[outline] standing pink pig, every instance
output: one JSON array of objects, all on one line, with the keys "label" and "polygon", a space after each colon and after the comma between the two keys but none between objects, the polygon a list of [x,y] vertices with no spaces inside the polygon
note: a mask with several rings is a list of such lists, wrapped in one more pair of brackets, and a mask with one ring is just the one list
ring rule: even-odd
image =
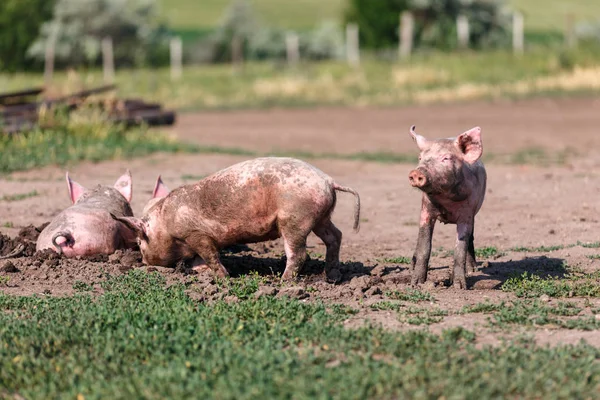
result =
[{"label": "standing pink pig", "polygon": [[330,177],[318,169],[300,160],[289,158],[267,157],[242,162],[208,176],[196,183],[182,186],[168,193],[159,177],[154,192],[156,198],[146,207],[143,218],[119,217],[115,215],[116,220],[124,223],[137,232],[139,245],[145,263],[150,265],[171,266],[183,259],[192,259],[198,254],[218,277],[230,275],[219,259],[219,249],[235,244],[260,242],[283,237],[287,263],[282,279],[291,279],[296,277],[306,258],[306,239],[312,230],[326,245],[326,273],[338,265],[342,233],[332,222],[331,218],[336,202],[336,190],[355,194],[354,230],[359,229],[360,201],[358,193],[350,188],[340,186]]},{"label": "standing pink pig", "polygon": [[483,150],[481,136],[481,129],[477,127],[471,129],[454,138],[433,140],[429,140],[415,132],[415,126],[412,126],[410,132],[420,151],[418,167],[409,173],[410,184],[423,192],[419,231],[416,248],[412,261],[412,285],[426,282],[431,249],[433,231],[436,220],[457,225],[457,238],[454,256],[454,265],[450,275],[454,287],[466,289],[466,272],[474,272],[476,265],[474,246],[474,219],[484,200],[487,178],[485,168],[480,159]]},{"label": "standing pink pig", "polygon": [[68,257],[114,253],[117,249],[132,248],[136,247],[136,238],[134,233],[124,224],[114,219],[111,215],[130,218],[133,214],[130,205],[132,194],[132,179],[128,169],[116,182],[114,187],[99,185],[95,189],[88,190],[76,182],[71,180],[67,171],[66,178],[70,197],[73,205],[58,214],[40,234],[37,241],[36,250],[51,249]]}]

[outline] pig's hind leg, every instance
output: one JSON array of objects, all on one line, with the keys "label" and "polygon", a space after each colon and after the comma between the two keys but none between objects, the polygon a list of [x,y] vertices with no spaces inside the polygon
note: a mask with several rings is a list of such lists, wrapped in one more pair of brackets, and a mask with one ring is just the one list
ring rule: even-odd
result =
[{"label": "pig's hind leg", "polygon": [[282,277],[283,280],[291,280],[297,277],[306,259],[306,242],[308,234],[312,231],[313,226],[307,226],[306,222],[297,223],[294,221],[280,221],[280,229],[281,235],[284,241],[284,245],[285,253],[287,258],[286,267]]},{"label": "pig's hind leg", "polygon": [[312,231],[326,244],[326,263],[325,274],[328,279],[330,279],[330,271],[339,266],[339,258],[342,236],[342,232],[328,219],[320,223]]}]

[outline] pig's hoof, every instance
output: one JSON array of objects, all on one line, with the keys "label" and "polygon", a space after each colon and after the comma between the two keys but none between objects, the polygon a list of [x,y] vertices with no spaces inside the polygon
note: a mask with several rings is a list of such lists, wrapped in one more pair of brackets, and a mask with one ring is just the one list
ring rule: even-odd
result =
[{"label": "pig's hoof", "polygon": [[456,280],[455,280],[452,286],[455,289],[466,290],[467,288],[466,279],[458,279]]},{"label": "pig's hoof", "polygon": [[288,273],[284,272],[281,278],[284,281],[293,281],[297,280],[298,276],[298,274],[296,273]]},{"label": "pig's hoof", "polygon": [[342,279],[342,274],[339,270],[339,269],[335,268],[328,271],[325,271],[325,279],[328,283],[332,283],[334,284],[339,283]]}]

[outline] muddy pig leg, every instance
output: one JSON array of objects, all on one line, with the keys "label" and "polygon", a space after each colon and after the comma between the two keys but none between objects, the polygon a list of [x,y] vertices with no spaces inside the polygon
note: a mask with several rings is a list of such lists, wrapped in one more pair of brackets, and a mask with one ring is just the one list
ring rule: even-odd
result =
[{"label": "muddy pig leg", "polygon": [[420,224],[416,248],[412,259],[411,268],[412,273],[411,284],[414,285],[425,283],[426,282],[432,243],[432,238],[434,227],[436,220],[431,214],[427,208],[423,204],[421,212]]},{"label": "muddy pig leg", "polygon": [[473,232],[470,236],[468,244],[467,265],[467,273],[473,273],[477,270],[477,266],[475,253],[474,242],[474,237]]},{"label": "muddy pig leg", "polygon": [[222,264],[220,260],[218,249],[211,238],[203,235],[192,235],[187,238],[186,242],[206,263],[217,277],[226,277],[230,275]]},{"label": "muddy pig leg", "polygon": [[467,260],[469,243],[472,232],[473,226],[472,222],[466,223],[460,221],[457,225],[457,239],[454,257],[454,267],[451,273],[451,282],[456,289],[467,289],[466,278],[466,264]]},{"label": "muddy pig leg", "polygon": [[331,279],[330,274],[331,270],[339,266],[339,256],[342,237],[342,233],[329,219],[321,223],[316,226],[312,231],[326,244],[326,260],[325,275],[328,280]]}]

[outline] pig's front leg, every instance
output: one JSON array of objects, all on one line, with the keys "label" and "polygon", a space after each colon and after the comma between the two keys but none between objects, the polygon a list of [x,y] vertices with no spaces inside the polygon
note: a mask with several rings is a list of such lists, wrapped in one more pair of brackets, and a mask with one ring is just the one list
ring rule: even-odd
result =
[{"label": "pig's front leg", "polygon": [[411,268],[412,274],[411,284],[414,285],[425,283],[427,275],[432,244],[432,238],[436,217],[432,213],[428,206],[423,201],[422,206],[420,220],[420,224],[416,248],[412,260]]},{"label": "pig's front leg", "polygon": [[187,243],[206,264],[212,271],[215,276],[221,278],[228,277],[229,273],[221,263],[219,255],[219,251],[213,240],[209,237],[198,233],[196,233],[189,236],[186,240]]},{"label": "pig's front leg", "polygon": [[456,289],[467,289],[466,278],[466,267],[469,250],[469,243],[471,240],[471,236],[473,232],[473,225],[472,221],[467,222],[457,222],[457,239],[454,257],[454,267],[451,276],[451,282]]},{"label": "pig's front leg", "polygon": [[477,266],[475,253],[474,242],[474,236],[472,232],[471,234],[468,243],[468,251],[466,264],[467,268],[467,273],[473,273],[477,270]]}]

